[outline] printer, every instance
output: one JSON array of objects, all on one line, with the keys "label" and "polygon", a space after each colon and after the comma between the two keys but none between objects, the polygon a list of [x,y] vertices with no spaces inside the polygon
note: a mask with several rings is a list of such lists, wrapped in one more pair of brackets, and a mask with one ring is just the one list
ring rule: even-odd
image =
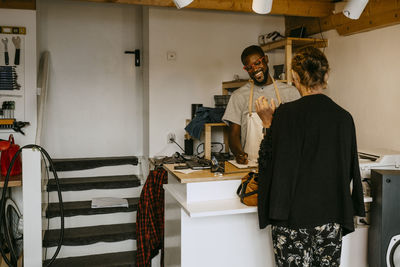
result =
[{"label": "printer", "polygon": [[396,170],[400,170],[400,151],[397,151],[385,149],[359,149],[358,156],[359,154],[359,161],[360,171],[362,179],[365,178],[370,178],[371,174],[371,169],[381,169]]}]

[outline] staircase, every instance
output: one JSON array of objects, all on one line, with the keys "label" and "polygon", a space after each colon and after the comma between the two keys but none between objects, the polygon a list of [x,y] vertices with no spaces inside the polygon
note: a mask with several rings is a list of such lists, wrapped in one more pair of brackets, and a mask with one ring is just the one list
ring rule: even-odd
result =
[{"label": "staircase", "polygon": [[[63,245],[58,257],[52,266],[84,267],[89,266],[104,267],[119,266],[117,267],[135,266],[136,246],[136,212],[141,189],[141,182],[139,178],[138,157],[114,157],[108,158],[62,159],[54,160],[54,166],[59,176],[64,205],[65,227]],[[46,190],[48,193],[49,203],[45,212],[45,218],[48,222],[48,230],[44,232],[43,245],[46,256],[45,265],[49,262],[56,249],[60,231],[60,216],[55,179],[49,179]],[[100,208],[92,209],[90,200],[95,197],[119,197],[128,199],[129,207]]]}]

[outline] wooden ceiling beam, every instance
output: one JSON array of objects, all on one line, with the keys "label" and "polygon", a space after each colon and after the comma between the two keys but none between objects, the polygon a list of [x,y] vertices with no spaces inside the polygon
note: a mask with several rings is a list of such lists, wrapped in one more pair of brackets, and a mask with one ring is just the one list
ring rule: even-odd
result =
[{"label": "wooden ceiling beam", "polygon": [[[271,12],[270,14],[277,15],[303,16],[306,17],[322,17],[330,15],[334,9],[334,4],[329,1],[323,0],[274,0]],[[251,8],[252,0],[194,0],[190,5],[184,8],[227,11],[244,12],[253,12]],[[85,1],[96,2],[113,3],[128,4],[152,6],[171,7],[175,7],[173,1],[169,0],[72,0],[75,1]]]},{"label": "wooden ceiling beam", "polygon": [[34,0],[25,0],[21,1],[11,0],[0,0],[0,8],[9,9],[22,9],[35,10],[36,8],[36,1]]},{"label": "wooden ceiling beam", "polygon": [[321,18],[287,17],[285,17],[286,36],[293,29],[302,26],[306,27],[307,35],[315,34],[333,29],[336,29],[339,34],[344,36],[372,30],[398,24],[400,24],[400,0],[370,0],[367,6],[361,16],[358,20],[353,20],[346,17],[341,13],[336,14]]},{"label": "wooden ceiling beam", "polygon": [[400,9],[396,9],[388,12],[384,12],[380,14],[371,14],[373,15],[363,17],[358,20],[347,23],[341,25],[336,27],[339,34],[344,36],[362,32],[369,31],[376,29],[394,25],[396,24],[400,24]]}]

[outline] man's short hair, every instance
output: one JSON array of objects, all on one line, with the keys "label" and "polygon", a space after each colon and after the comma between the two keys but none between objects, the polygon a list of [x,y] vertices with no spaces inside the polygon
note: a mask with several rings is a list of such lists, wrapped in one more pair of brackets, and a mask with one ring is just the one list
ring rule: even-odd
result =
[{"label": "man's short hair", "polygon": [[264,52],[261,47],[256,45],[252,45],[244,49],[241,55],[241,60],[244,66],[246,64],[245,62],[247,57],[251,55],[257,54],[261,56],[261,57],[264,56]]}]

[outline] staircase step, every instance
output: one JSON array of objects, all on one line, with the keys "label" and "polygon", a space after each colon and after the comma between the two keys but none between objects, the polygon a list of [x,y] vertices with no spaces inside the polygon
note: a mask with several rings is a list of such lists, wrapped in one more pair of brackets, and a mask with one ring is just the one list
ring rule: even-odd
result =
[{"label": "staircase step", "polygon": [[[95,189],[110,189],[125,188],[136,187],[140,186],[140,179],[135,175],[121,175],[119,176],[109,176],[93,177],[71,178],[65,178],[59,179],[61,191],[77,191]],[[47,191],[49,192],[57,190],[55,179],[49,179],[47,186]]]},{"label": "staircase step", "polygon": [[[126,224],[122,224],[106,225],[86,227],[70,228],[66,228],[64,231],[64,236],[63,245],[70,246],[77,246],[93,244],[99,242],[114,242],[131,239],[136,239],[136,223],[128,223]],[[51,247],[56,246],[59,239],[60,230],[59,229],[55,230],[50,230],[46,231],[44,236],[43,243],[43,247]]]},{"label": "staircase step", "polygon": [[[82,215],[92,215],[113,213],[122,212],[129,212],[136,211],[139,200],[139,198],[128,198],[128,208],[124,207],[100,208],[91,208],[91,201],[63,202],[64,212],[64,217],[68,217]],[[46,218],[51,218],[60,216],[59,211],[59,203],[49,203],[46,213]]]},{"label": "staircase step", "polygon": [[[129,251],[125,252],[122,252],[105,254],[75,257],[56,259],[52,265],[52,266],[57,267],[70,267],[74,266],[97,267],[134,267],[136,258],[136,251]],[[48,265],[49,260],[48,260],[43,263]]]},{"label": "staircase step", "polygon": [[[98,254],[105,254],[121,252],[128,251],[137,251],[136,240],[132,240],[127,240],[116,242],[100,242],[93,244],[89,245],[77,246],[62,246],[62,248],[57,256],[57,258],[79,257]],[[48,260],[53,256],[56,251],[57,247],[55,245],[54,247],[44,248],[44,260]]]},{"label": "staircase step", "polygon": [[[136,222],[137,212],[133,211],[131,212],[125,212],[104,214],[90,215],[91,216],[82,215],[70,217],[64,217],[64,224],[65,228],[85,227],[102,225],[121,224],[128,223],[132,223]],[[43,229],[60,229],[61,221],[61,217],[54,217],[47,220],[42,220],[44,221],[43,225]]]},{"label": "staircase step", "polygon": [[[66,171],[58,171],[57,174],[59,178],[70,178],[91,177],[103,176],[122,175],[133,175],[131,174],[139,175],[141,172],[141,166],[137,165],[136,166],[132,165],[121,165],[117,166],[107,166],[91,169],[84,170]],[[49,178],[54,178],[54,177],[52,172],[49,173]]]},{"label": "staircase step", "polygon": [[55,171],[69,171],[82,170],[96,168],[105,166],[128,165],[138,165],[138,158],[135,156],[127,156],[125,157],[108,157],[86,158],[78,158],[56,159],[53,160]]},{"label": "staircase step", "polygon": [[[64,202],[86,201],[90,201],[94,198],[101,197],[118,197],[125,198],[136,197],[140,196],[142,189],[142,185],[137,187],[123,188],[114,189],[110,190],[106,189],[98,189],[78,191],[66,191],[62,192],[62,197]],[[58,203],[58,198],[57,191],[49,192],[49,199],[48,203]]]}]

